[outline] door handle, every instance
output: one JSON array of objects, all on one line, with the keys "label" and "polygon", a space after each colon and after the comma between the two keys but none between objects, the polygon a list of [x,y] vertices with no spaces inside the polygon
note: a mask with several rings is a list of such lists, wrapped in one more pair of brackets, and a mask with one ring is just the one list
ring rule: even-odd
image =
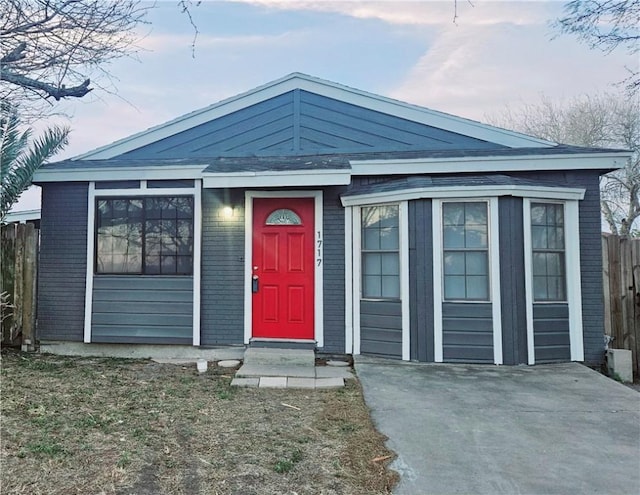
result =
[{"label": "door handle", "polygon": [[259,289],[259,278],[257,275],[253,275],[252,278],[252,291],[253,293],[257,293]]}]

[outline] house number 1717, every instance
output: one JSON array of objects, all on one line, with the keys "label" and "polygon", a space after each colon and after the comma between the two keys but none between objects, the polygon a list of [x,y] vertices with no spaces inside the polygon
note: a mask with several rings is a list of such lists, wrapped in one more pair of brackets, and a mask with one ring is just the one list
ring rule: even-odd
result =
[{"label": "house number 1717", "polygon": [[320,231],[317,231],[316,240],[316,263],[318,267],[320,267],[322,263],[322,245],[323,241],[322,239],[322,235]]}]

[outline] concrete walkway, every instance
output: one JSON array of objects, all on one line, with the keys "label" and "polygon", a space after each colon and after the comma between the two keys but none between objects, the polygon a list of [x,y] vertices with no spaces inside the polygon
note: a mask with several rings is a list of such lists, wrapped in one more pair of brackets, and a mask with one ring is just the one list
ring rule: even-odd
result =
[{"label": "concrete walkway", "polygon": [[354,378],[349,367],[315,366],[315,352],[311,350],[260,348],[249,348],[245,351],[243,364],[237,372],[231,384],[232,386],[270,388],[288,388],[321,389],[343,387],[345,379]]},{"label": "concrete walkway", "polygon": [[388,446],[399,455],[392,467],[401,474],[395,494],[422,494],[616,494],[635,495],[640,493],[640,394],[577,363],[533,366],[425,365],[362,357],[356,357],[355,369],[364,389],[365,400],[380,431],[389,437]]}]

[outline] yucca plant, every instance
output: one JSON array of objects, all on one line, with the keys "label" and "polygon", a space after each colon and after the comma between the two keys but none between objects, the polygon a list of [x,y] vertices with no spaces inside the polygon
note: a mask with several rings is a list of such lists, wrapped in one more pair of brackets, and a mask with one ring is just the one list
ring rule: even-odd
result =
[{"label": "yucca plant", "polygon": [[23,129],[17,112],[7,104],[0,104],[0,172],[1,184],[0,223],[12,206],[23,192],[31,185],[34,172],[47,160],[63,149],[68,142],[68,136],[70,131],[69,127],[54,126],[46,129],[40,137],[32,140],[32,128]]}]

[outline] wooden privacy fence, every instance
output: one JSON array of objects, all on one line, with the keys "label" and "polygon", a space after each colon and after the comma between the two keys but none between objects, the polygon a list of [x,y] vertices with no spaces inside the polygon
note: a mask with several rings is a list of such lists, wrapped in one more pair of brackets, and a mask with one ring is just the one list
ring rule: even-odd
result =
[{"label": "wooden privacy fence", "polygon": [[37,268],[38,259],[39,239],[39,230],[34,228],[34,224],[10,224],[1,226],[1,250],[0,254],[1,268],[0,291],[3,295],[1,322],[2,345],[20,345],[24,350],[32,349],[35,343]]},{"label": "wooden privacy fence", "polygon": [[612,339],[609,344],[609,348],[632,350],[632,363],[634,376],[638,377],[640,350],[640,239],[632,239],[625,237],[608,234],[603,234],[602,240],[603,254],[603,278],[604,290],[605,334]]}]

